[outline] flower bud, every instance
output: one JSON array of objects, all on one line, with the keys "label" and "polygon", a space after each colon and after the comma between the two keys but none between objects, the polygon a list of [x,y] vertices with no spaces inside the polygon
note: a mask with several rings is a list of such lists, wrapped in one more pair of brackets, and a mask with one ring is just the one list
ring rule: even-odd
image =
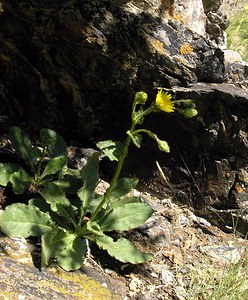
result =
[{"label": "flower bud", "polygon": [[193,100],[189,99],[185,99],[184,101],[183,99],[183,102],[187,108],[195,108],[195,104]]},{"label": "flower bud", "polygon": [[168,153],[170,152],[170,148],[167,142],[162,140],[157,139],[157,143],[160,151],[162,151]]},{"label": "flower bud", "polygon": [[135,96],[135,102],[138,104],[145,104],[146,101],[148,97],[147,93],[146,93],[142,91],[138,92],[137,92]]},{"label": "flower bud", "polygon": [[188,108],[188,109],[183,110],[183,112],[182,112],[185,117],[190,118],[191,118],[197,115],[198,113],[196,109],[192,108]]}]

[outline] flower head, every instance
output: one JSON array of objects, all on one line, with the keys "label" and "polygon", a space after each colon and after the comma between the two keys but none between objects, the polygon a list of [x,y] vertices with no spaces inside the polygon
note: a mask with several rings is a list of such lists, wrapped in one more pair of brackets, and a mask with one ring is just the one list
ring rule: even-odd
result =
[{"label": "flower head", "polygon": [[167,92],[165,92],[161,89],[160,89],[157,94],[156,98],[155,103],[157,107],[158,108],[163,111],[170,113],[170,112],[174,112],[175,108],[175,104],[174,103],[171,99],[172,99],[172,95]]}]

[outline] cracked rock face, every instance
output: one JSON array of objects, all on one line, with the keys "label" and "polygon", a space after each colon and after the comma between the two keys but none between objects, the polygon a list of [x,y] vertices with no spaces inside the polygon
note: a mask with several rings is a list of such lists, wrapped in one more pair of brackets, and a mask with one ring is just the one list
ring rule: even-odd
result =
[{"label": "cracked rock face", "polygon": [[[154,87],[163,86],[167,87],[176,85],[183,86],[201,81],[212,82],[221,82],[225,79],[223,53],[214,47],[205,39],[178,21],[171,8],[159,6],[150,12],[144,7],[134,1],[122,1],[121,5],[116,1],[65,1],[61,4],[44,2],[40,5],[34,2],[24,1],[18,4],[6,0],[2,2],[0,20],[2,29],[0,38],[2,46],[0,53],[1,80],[0,85],[1,104],[0,115],[7,116],[9,125],[17,122],[21,125],[32,130],[36,130],[41,127],[51,127],[74,139],[87,139],[91,136],[100,137],[108,128],[110,119],[114,124],[126,124],[129,118],[126,113],[116,116],[116,111],[128,111],[134,94],[138,90],[150,90]],[[121,125],[116,131],[124,130]]]}]

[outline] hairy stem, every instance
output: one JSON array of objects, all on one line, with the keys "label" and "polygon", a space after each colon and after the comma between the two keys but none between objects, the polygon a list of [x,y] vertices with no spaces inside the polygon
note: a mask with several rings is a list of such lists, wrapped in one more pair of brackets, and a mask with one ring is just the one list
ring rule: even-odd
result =
[{"label": "hairy stem", "polygon": [[[99,212],[103,206],[109,199],[109,197],[115,186],[121,172],[123,165],[125,159],[128,153],[129,146],[131,141],[131,137],[128,135],[127,135],[124,146],[123,152],[120,158],[119,159],[116,170],[111,181],[110,185],[105,194],[103,199],[98,206],[91,217],[90,220],[93,221],[96,217]],[[134,129],[136,124],[133,120],[131,125],[130,132],[134,131]]]}]

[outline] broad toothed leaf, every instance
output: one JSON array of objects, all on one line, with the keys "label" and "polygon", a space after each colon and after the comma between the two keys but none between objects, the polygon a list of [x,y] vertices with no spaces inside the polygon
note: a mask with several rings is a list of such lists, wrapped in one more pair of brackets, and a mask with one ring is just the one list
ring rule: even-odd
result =
[{"label": "broad toothed leaf", "polygon": [[119,142],[115,142],[111,140],[106,140],[108,141],[103,141],[99,142],[96,144],[99,149],[112,161],[118,161],[122,154],[123,154],[123,150],[124,148],[123,144]]},{"label": "broad toothed leaf", "polygon": [[71,243],[67,245],[65,249],[61,252],[59,254],[57,257],[57,262],[63,269],[67,271],[71,271],[79,269],[84,261],[85,257],[86,247],[86,242],[78,237],[75,237],[75,238]]},{"label": "broad toothed leaf", "polygon": [[10,137],[11,143],[16,152],[18,156],[24,160],[32,169],[34,172],[38,162],[41,158],[41,154],[38,148],[33,146],[29,138],[23,130],[18,127],[12,127],[10,130]]},{"label": "broad toothed leaf", "polygon": [[8,206],[0,215],[0,228],[3,233],[9,236],[14,237],[22,237],[26,238],[30,236],[40,236],[45,233],[51,230],[55,227],[55,224],[48,213],[44,213],[40,211],[37,207],[31,205],[27,205],[19,203],[13,204]]},{"label": "broad toothed leaf", "polygon": [[113,189],[109,198],[110,198],[110,201],[114,201],[127,194],[137,185],[139,180],[136,178],[121,178],[123,179],[119,179]]},{"label": "broad toothed leaf", "polygon": [[49,262],[50,259],[55,257],[56,256],[61,252],[75,239],[75,235],[63,230],[59,228],[54,228],[54,229],[42,235],[42,240],[41,238],[42,244],[42,266],[46,266]]},{"label": "broad toothed leaf", "polygon": [[21,167],[19,165],[10,163],[0,163],[0,185],[5,186],[9,183],[11,175],[15,172],[19,170]]},{"label": "broad toothed leaf", "polygon": [[70,206],[70,202],[67,198],[65,193],[60,187],[55,184],[50,182],[46,182],[42,191],[41,194],[46,201],[47,203],[51,205],[51,209],[55,212],[59,211],[58,210],[57,204],[59,204],[63,206]]},{"label": "broad toothed leaf", "polygon": [[44,171],[41,176],[43,179],[46,176],[50,175],[55,174],[62,170],[62,169],[65,165],[67,161],[67,158],[64,156],[58,156],[60,157],[56,157],[50,160],[47,164]]},{"label": "broad toothed leaf", "polygon": [[129,203],[142,203],[142,199],[141,201],[140,197],[134,196],[125,195],[121,197],[118,200],[118,201],[111,202],[110,208],[111,207],[112,209],[116,208],[121,207]]},{"label": "broad toothed leaf", "polygon": [[122,238],[116,241],[116,242],[110,237],[105,235],[103,236],[99,236],[96,238],[96,242],[99,247],[105,250],[112,256],[118,260],[125,263],[130,263],[134,264],[141,263],[152,260],[153,259],[153,255],[148,253],[145,253],[141,251],[132,244],[129,240]]},{"label": "broad toothed leaf", "polygon": [[25,191],[30,185],[32,181],[32,179],[26,171],[21,168],[19,170],[13,173],[10,177],[10,181],[12,184],[14,193],[19,194],[21,194],[25,192]]},{"label": "broad toothed leaf", "polygon": [[78,197],[79,197],[83,204],[83,208],[85,212],[87,211],[89,204],[90,201],[93,196],[95,189],[99,179],[99,171],[98,173],[99,160],[100,152],[96,152],[98,153],[95,153],[88,159],[86,164],[82,171],[83,186],[78,192]]},{"label": "broad toothed leaf", "polygon": [[137,227],[141,225],[152,215],[153,211],[147,204],[143,203],[130,203],[119,207],[115,208],[101,218],[98,223],[102,231],[115,231],[113,230],[120,231],[129,230]]},{"label": "broad toothed leaf", "polygon": [[63,156],[67,157],[67,151],[66,144],[64,140],[59,134],[52,130],[51,129],[43,128],[42,130],[41,128],[40,135],[41,143],[43,147],[47,147],[48,152],[51,157],[54,157]]},{"label": "broad toothed leaf", "polygon": [[65,175],[63,178],[56,181],[53,181],[53,183],[60,187],[64,192],[69,193],[76,194],[77,191],[81,188],[83,183],[81,178],[77,178],[76,176],[70,175]]}]

